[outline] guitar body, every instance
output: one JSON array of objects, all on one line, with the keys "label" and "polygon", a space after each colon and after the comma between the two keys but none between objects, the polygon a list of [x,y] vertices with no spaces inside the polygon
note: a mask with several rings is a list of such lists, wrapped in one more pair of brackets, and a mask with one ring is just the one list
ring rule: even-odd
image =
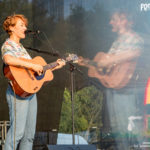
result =
[{"label": "guitar body", "polygon": [[[98,79],[105,87],[110,88],[119,89],[125,86],[129,82],[133,75],[136,65],[136,61],[134,60],[132,61],[128,61],[118,64],[117,65],[108,67],[108,72],[106,71],[105,73],[101,73],[97,67],[91,65],[87,67],[89,67],[88,74],[90,77],[94,77]],[[101,58],[104,58],[108,56],[112,57],[110,56],[114,54],[106,54],[102,52],[98,52],[93,61],[96,63],[98,63]]]},{"label": "guitar body", "polygon": [[[48,70],[43,74],[39,76],[34,72],[34,71],[23,68],[16,67],[12,66],[6,66],[4,69],[4,73],[5,77],[11,80],[11,84],[14,91],[17,95],[24,98],[29,96],[39,91],[42,86],[45,82],[51,81],[53,78],[53,74],[51,70]],[[47,64],[43,58],[39,56],[36,57],[30,60],[24,59],[22,60],[29,62],[30,62],[44,66]]]}]

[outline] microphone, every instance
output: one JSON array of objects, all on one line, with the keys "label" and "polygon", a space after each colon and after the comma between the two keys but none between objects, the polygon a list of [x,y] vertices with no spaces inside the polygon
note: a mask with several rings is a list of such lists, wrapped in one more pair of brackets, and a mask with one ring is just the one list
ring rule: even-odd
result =
[{"label": "microphone", "polygon": [[26,29],[25,34],[39,34],[40,32],[40,30],[34,30],[36,31],[31,30],[27,30]]}]

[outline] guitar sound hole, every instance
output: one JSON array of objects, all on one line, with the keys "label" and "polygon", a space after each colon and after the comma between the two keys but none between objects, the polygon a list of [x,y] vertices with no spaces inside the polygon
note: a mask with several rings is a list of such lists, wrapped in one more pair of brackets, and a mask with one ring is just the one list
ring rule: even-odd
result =
[{"label": "guitar sound hole", "polygon": [[39,76],[35,71],[34,75],[37,80],[40,80],[44,78],[45,73],[44,73],[41,75]]}]

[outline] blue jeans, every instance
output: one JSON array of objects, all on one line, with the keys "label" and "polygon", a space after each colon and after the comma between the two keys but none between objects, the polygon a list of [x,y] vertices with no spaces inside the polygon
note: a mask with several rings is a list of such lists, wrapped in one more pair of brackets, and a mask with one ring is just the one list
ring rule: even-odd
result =
[{"label": "blue jeans", "polygon": [[[110,125],[112,132],[116,134],[116,135],[120,135],[119,134],[129,139],[127,140],[129,141],[123,140],[121,140],[118,144],[117,141],[117,136],[114,136],[116,143],[117,149],[120,149],[125,150],[129,149],[129,145],[132,144],[132,135],[134,135],[134,133],[138,134],[139,136],[135,136],[134,140],[138,140],[136,141],[140,144],[142,140],[140,136],[142,132],[143,126],[142,127],[143,121],[144,120],[139,120],[139,124],[133,125],[132,130],[133,131],[129,131],[128,129],[129,121],[129,117],[133,116],[135,117],[139,116],[142,117],[144,112],[142,112],[143,108],[144,91],[144,87],[140,86],[142,87],[125,88],[119,89],[118,90],[112,89],[107,89],[106,93],[107,107],[109,117]],[[133,123],[136,123],[136,119],[135,122]],[[127,136],[128,134],[128,138]],[[121,145],[121,149],[120,147]]]},{"label": "blue jeans", "polygon": [[[27,98],[22,98],[16,95],[17,96],[15,96],[13,91],[9,85],[6,94],[7,101],[9,109],[10,125],[10,127],[7,134],[5,143],[4,148],[4,150],[16,150],[17,148],[18,143],[20,142],[19,146],[19,150],[32,150],[33,143],[35,132],[36,125],[37,107],[37,101],[36,94],[33,95]],[[15,143],[15,147],[14,149],[14,145]]]}]

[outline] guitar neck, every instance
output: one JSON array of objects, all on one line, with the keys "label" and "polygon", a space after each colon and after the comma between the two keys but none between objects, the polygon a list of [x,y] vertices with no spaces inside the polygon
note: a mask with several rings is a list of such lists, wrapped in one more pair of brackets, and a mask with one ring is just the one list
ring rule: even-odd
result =
[{"label": "guitar neck", "polygon": [[[49,69],[52,69],[59,65],[57,62],[52,62],[54,63],[50,63],[44,66],[43,69],[44,72]],[[79,58],[74,54],[70,54],[69,56],[64,59],[61,60],[67,62],[71,61],[75,61]]]},{"label": "guitar neck", "polygon": [[58,63],[56,62],[52,62],[54,63],[50,63],[44,66],[43,69],[44,72],[47,70],[55,68],[57,65],[58,67]]}]

